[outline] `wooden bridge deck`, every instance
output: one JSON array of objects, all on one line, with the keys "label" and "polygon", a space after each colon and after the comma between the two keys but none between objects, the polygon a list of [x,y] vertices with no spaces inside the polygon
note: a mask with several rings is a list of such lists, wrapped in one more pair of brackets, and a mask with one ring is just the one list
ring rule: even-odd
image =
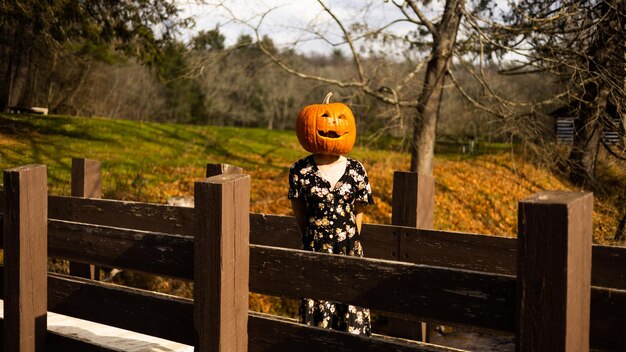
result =
[{"label": "wooden bridge deck", "polygon": [[[63,335],[67,336],[109,349],[127,352],[193,352],[193,346],[186,345],[131,331],[59,314],[47,312],[47,322],[48,330]],[[0,318],[4,319],[4,302],[0,299]]]}]

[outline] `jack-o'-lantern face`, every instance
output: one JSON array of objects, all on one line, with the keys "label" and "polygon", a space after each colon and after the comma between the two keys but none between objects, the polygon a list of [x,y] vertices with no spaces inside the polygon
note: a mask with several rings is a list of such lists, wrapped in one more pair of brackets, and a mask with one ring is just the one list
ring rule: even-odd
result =
[{"label": "jack-o'-lantern face", "polygon": [[330,94],[326,99],[326,103],[309,105],[303,108],[298,115],[296,125],[297,136],[300,143],[306,150],[314,154],[326,154],[341,155],[349,153],[353,148],[356,138],[356,130],[355,119],[352,112],[349,107],[342,103],[327,103]]}]

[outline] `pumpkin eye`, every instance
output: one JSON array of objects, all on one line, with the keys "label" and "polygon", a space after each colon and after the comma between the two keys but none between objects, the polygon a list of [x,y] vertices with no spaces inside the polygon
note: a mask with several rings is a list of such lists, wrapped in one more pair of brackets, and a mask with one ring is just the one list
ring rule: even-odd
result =
[{"label": "pumpkin eye", "polygon": [[325,112],[322,116],[323,117],[330,117],[330,113],[329,112]]},{"label": "pumpkin eye", "polygon": [[338,119],[345,119],[346,118],[344,114],[342,114],[338,116]]}]

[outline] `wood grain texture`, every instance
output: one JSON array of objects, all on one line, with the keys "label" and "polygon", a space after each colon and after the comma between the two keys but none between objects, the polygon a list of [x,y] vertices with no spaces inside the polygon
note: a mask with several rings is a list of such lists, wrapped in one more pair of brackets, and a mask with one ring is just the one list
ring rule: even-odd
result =
[{"label": "wood grain texture", "polygon": [[[114,349],[101,346],[96,346],[77,339],[71,336],[67,336],[53,332],[47,330],[46,339],[46,351],[49,352],[121,352],[117,349]],[[3,319],[0,319],[0,331],[4,331],[4,323]],[[1,333],[0,336],[0,344],[3,344],[3,338]]]},{"label": "wood grain texture", "polygon": [[[296,223],[293,216],[288,216],[254,213],[250,213],[250,220],[251,231],[250,236],[250,243],[269,246],[296,249],[301,249],[301,239],[296,227]],[[396,259],[399,252],[397,235],[394,227],[382,225],[368,224],[363,224],[361,235],[362,244],[365,249],[365,257],[393,260]]]},{"label": "wood grain texture", "polygon": [[434,222],[434,197],[435,183],[433,177],[412,172],[407,172],[395,171],[393,179],[392,204],[392,224],[397,225],[427,229],[432,229]]},{"label": "wood grain texture", "polygon": [[456,270],[374,259],[341,256],[255,245],[251,245],[250,286],[251,291],[272,295],[295,298],[306,297],[325,299],[386,311],[410,314],[419,317],[473,325],[500,330],[512,331],[514,327],[515,287],[515,277]]},{"label": "wood grain texture", "polygon": [[[49,273],[47,281],[49,290],[47,294],[49,311],[145,334],[193,346],[193,301],[188,299],[96,281],[65,275]],[[0,276],[3,276],[4,268],[0,266]]]},{"label": "wood grain texture", "polygon": [[591,254],[593,197],[591,193],[551,191],[536,194],[519,203],[518,266],[517,276],[519,317],[516,342],[518,351],[589,351],[589,331],[591,276]]},{"label": "wood grain texture", "polygon": [[208,178],[204,181],[195,183],[194,288],[194,318],[196,337],[196,351],[207,352],[230,351],[247,351],[248,344],[247,321],[248,302],[249,238],[249,209],[250,177],[245,175],[219,175]]},{"label": "wood grain texture", "polygon": [[408,340],[378,336],[367,337],[334,330],[317,328],[298,323],[292,320],[278,318],[263,314],[251,312],[249,316],[250,342],[250,352],[276,351],[287,352],[316,352],[320,351],[349,352],[357,351],[362,352],[394,351],[401,352],[451,352],[460,350],[449,348],[424,344]]},{"label": "wood grain texture", "polygon": [[626,290],[626,247],[607,246],[599,245],[593,245],[592,250],[592,285],[596,286]]},{"label": "wood grain texture", "polygon": [[396,226],[369,224],[363,224],[360,237],[364,251],[364,256],[370,258],[393,260],[399,260],[400,250],[399,234],[401,233]]},{"label": "wood grain texture", "polygon": [[97,345],[88,342],[73,336],[69,336],[49,331],[47,332],[47,352],[121,352],[119,348]]},{"label": "wood grain texture", "polygon": [[50,274],[48,280],[49,291],[48,296],[50,311],[146,334],[191,345],[193,344],[193,304],[191,300],[153,292],[135,289],[74,277],[55,274]]},{"label": "wood grain texture", "polygon": [[47,287],[46,275],[47,271],[47,170],[45,165],[29,165],[4,171],[5,205],[5,215],[3,219],[4,257],[5,272],[3,276],[4,286],[5,307],[4,352],[42,352],[46,350],[46,323],[47,301],[46,297]]},{"label": "wood grain texture", "polygon": [[193,235],[193,208],[146,203],[120,201],[116,200],[78,198],[74,197],[49,196],[49,218],[69,221],[124,228],[173,234]]},{"label": "wood grain texture", "polygon": [[591,293],[590,342],[591,347],[611,351],[623,351],[626,346],[626,335],[623,330],[626,326],[626,290],[617,290],[598,287],[592,287]]},{"label": "wood grain texture", "polygon": [[297,230],[295,218],[291,216],[272,215],[268,214],[250,213],[250,243],[296,249],[301,249],[301,236]]},{"label": "wood grain texture", "polygon": [[[435,183],[433,177],[412,172],[395,171],[393,179],[392,220],[393,225],[412,227],[424,229],[432,229],[434,222],[434,191]],[[428,327],[425,322],[413,323],[394,317],[387,317],[389,334],[393,336],[428,342],[429,338]],[[397,258],[392,258],[395,260],[411,262],[418,258],[411,253],[405,247],[404,241],[409,239],[408,235],[404,238],[402,232],[393,233],[397,241]]]},{"label": "wood grain texture", "polygon": [[[96,198],[101,198],[101,165],[99,161],[90,159],[80,158],[72,158],[71,183],[71,194],[73,197]],[[94,280],[99,280],[100,268],[94,265],[74,262],[70,261],[69,266],[69,271],[70,275],[87,278]]]},{"label": "wood grain texture", "polygon": [[101,198],[102,193],[101,188],[101,165],[99,161],[90,159],[80,158],[72,158],[71,185],[71,193],[73,197],[96,198]]},{"label": "wood grain texture", "polygon": [[193,237],[125,229],[55,220],[49,220],[49,256],[84,263],[94,263],[98,265],[139,271],[152,274],[189,280],[193,280]]},{"label": "wood grain texture", "polygon": [[512,238],[443,231],[397,228],[401,236],[401,260],[421,264],[495,273],[511,275],[515,275],[517,258],[517,240]]}]

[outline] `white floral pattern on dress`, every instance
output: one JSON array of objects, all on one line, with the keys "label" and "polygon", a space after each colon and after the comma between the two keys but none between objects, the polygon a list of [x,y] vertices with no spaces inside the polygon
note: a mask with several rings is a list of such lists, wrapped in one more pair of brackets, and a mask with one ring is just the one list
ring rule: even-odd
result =
[{"label": "white floral pattern on dress", "polygon": [[[325,178],[321,177],[312,155],[297,161],[290,167],[288,199],[302,199],[306,205],[305,232],[302,239],[302,248],[311,251],[362,257],[363,251],[357,231],[355,208],[355,204],[366,205],[374,203],[367,174],[361,163],[348,157],[345,171],[333,189]],[[309,325],[340,330],[355,334],[371,335],[371,326],[369,309],[344,304],[336,302],[303,298],[300,305],[300,322]]]}]

